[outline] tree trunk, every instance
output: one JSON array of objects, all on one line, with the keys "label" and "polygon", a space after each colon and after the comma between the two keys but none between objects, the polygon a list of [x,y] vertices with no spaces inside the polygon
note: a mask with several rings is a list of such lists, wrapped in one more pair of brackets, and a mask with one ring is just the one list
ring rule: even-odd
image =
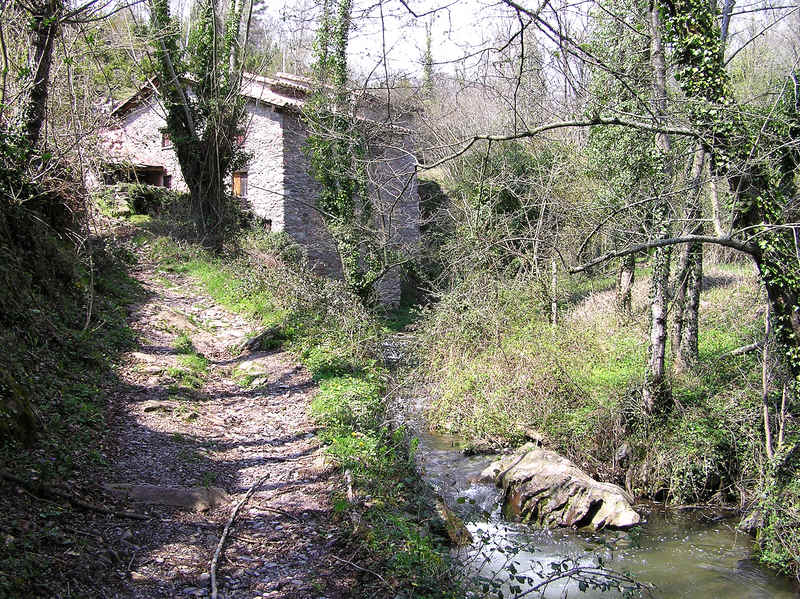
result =
[{"label": "tree trunk", "polygon": [[551,324],[555,327],[558,323],[558,314],[557,291],[557,268],[555,254],[551,258]]},{"label": "tree trunk", "polygon": [[698,361],[699,311],[700,296],[702,289],[703,267],[703,253],[702,244],[694,243],[688,246],[687,274],[685,287],[686,291],[682,321],[682,328],[681,335],[674,338],[674,343],[678,345],[675,357],[675,370],[679,373],[690,368]]},{"label": "tree trunk", "polygon": [[770,310],[768,304],[765,314],[764,328],[765,332],[764,343],[762,350],[762,410],[763,424],[765,439],[765,450],[768,458],[771,462],[774,456],[769,400],[770,382],[771,376],[769,347],[771,331]]},{"label": "tree trunk", "polygon": [[32,52],[30,56],[28,67],[30,71],[30,83],[23,102],[22,118],[23,131],[31,148],[35,147],[39,142],[46,114],[50,68],[52,63],[52,53],[54,41],[60,27],[60,17],[64,7],[62,0],[47,0],[33,6],[29,35]]},{"label": "tree trunk", "polygon": [[631,318],[632,306],[632,288],[635,278],[635,267],[636,261],[634,253],[621,258],[618,274],[616,297],[616,309],[618,317],[623,322]]},{"label": "tree trunk", "polygon": [[[673,339],[673,344],[675,359],[673,368],[677,372],[682,372],[690,368],[697,362],[698,354],[699,314],[700,294],[702,290],[703,263],[703,249],[701,244],[693,243],[686,246],[681,257],[682,266],[678,292],[674,303],[675,311],[675,325]],[[699,196],[702,188],[703,173],[705,169],[706,153],[702,146],[698,146],[694,155],[690,180],[690,193],[685,212],[685,220],[689,224],[686,234],[697,234],[701,233]]]},{"label": "tree trunk", "polygon": [[[667,309],[671,251],[669,247],[657,248],[654,253],[651,287],[650,334],[649,359],[646,368],[643,392],[643,403],[647,413],[653,413],[666,406],[669,390],[665,375],[665,359],[668,330],[667,323]],[[651,44],[650,51],[650,58],[653,71],[653,100],[654,112],[660,117],[665,116],[667,99],[666,88],[666,66],[661,37],[661,30],[658,1],[654,1],[650,7]],[[669,206],[666,198],[662,197],[657,200],[654,210],[654,227],[657,232],[657,238],[669,238],[671,230],[668,219],[669,215]],[[670,161],[671,142],[669,136],[663,133],[656,133],[656,145],[663,159],[664,184],[668,186],[672,178],[672,169]]]},{"label": "tree trunk", "polygon": [[677,354],[680,340],[683,332],[684,318],[684,313],[686,301],[686,292],[689,274],[689,246],[685,245],[680,247],[680,253],[675,281],[675,288],[673,294],[672,310],[673,314],[672,352],[673,356]]}]

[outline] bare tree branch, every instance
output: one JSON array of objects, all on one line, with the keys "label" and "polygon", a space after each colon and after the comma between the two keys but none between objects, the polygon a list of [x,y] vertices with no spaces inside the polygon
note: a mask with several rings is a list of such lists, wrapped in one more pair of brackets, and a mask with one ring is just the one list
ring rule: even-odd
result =
[{"label": "bare tree branch", "polygon": [[595,266],[611,259],[621,257],[651,249],[693,242],[714,244],[732,248],[752,256],[759,250],[756,246],[728,237],[722,237],[695,235],[687,235],[679,237],[660,239],[645,243],[636,244],[622,250],[609,252],[586,263],[576,266],[567,266],[568,271],[573,274],[585,271]]},{"label": "bare tree branch", "polygon": [[426,170],[438,167],[438,166],[462,155],[479,141],[502,142],[535,137],[547,131],[573,127],[589,127],[599,125],[615,125],[628,127],[636,129],[671,135],[677,135],[693,137],[698,137],[697,133],[693,130],[681,128],[663,127],[644,122],[626,120],[615,117],[597,117],[587,120],[560,121],[551,123],[509,135],[478,135],[449,144],[450,147],[463,143],[463,147],[449,155],[442,158],[431,164],[424,164],[417,162],[416,170]]}]

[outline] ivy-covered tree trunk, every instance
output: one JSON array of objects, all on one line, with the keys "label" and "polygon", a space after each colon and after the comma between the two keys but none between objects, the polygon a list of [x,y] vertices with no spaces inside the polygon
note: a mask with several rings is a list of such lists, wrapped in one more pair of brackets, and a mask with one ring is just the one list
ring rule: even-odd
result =
[{"label": "ivy-covered tree trunk", "polygon": [[699,306],[702,287],[703,269],[703,254],[702,245],[694,242],[687,247],[687,264],[684,288],[684,297],[680,319],[681,325],[680,331],[676,331],[673,342],[676,346],[674,369],[678,372],[685,371],[694,365],[698,358],[699,326]]},{"label": "ivy-covered tree trunk", "polygon": [[[703,257],[702,245],[695,242],[682,248],[677,288],[673,302],[674,320],[673,335],[674,371],[679,372],[685,371],[695,364],[698,358],[699,313],[700,293],[702,289]],[[702,231],[702,222],[700,218],[700,195],[702,188],[702,179],[705,168],[705,150],[699,146],[694,154],[688,190],[688,200],[684,212],[684,219],[688,226],[685,230],[685,234],[696,235]]]},{"label": "ivy-covered tree trunk", "polygon": [[[776,353],[792,380],[790,386],[795,392],[800,378],[800,266],[797,228],[790,224],[798,219],[793,204],[798,194],[794,183],[800,161],[800,88],[797,71],[790,74],[779,97],[766,115],[749,123],[735,104],[730,92],[718,22],[718,5],[704,0],[678,0],[665,4],[665,26],[673,46],[678,70],[676,76],[689,102],[691,119],[711,157],[711,175],[728,179],[731,188],[734,234],[739,233],[755,262],[766,289],[777,346]],[[775,456],[770,465],[759,504],[763,526],[757,536],[762,558],[778,568],[800,575],[800,559],[797,554],[800,541],[793,532],[796,522],[786,522],[787,514],[797,514],[800,509],[800,460],[795,442],[775,449]],[[768,429],[770,411],[765,409],[763,426]]]},{"label": "ivy-covered tree trunk", "polygon": [[29,81],[24,92],[22,114],[22,129],[30,148],[35,147],[39,141],[46,114],[48,91],[53,45],[60,27],[61,14],[65,8],[62,0],[41,0],[32,4],[29,31],[31,52],[28,64]]},{"label": "ivy-covered tree trunk", "polygon": [[312,174],[321,186],[317,204],[326,226],[334,241],[339,255],[346,285],[368,305],[375,300],[375,285],[386,272],[388,261],[386,253],[382,252],[373,221],[373,207],[368,197],[367,178],[367,142],[348,89],[347,49],[351,24],[352,0],[339,0],[333,12],[329,0],[324,0],[322,19],[315,44],[317,57],[314,66],[316,90],[304,109],[304,116],[311,132],[306,147],[310,157]]},{"label": "ivy-covered tree trunk", "polygon": [[228,178],[235,169],[245,164],[247,159],[236,140],[241,133],[245,102],[240,93],[242,80],[242,50],[245,46],[249,16],[245,23],[244,41],[242,38],[242,19],[246,0],[232,0],[222,22],[214,0],[200,0],[190,30],[186,47],[182,46],[180,26],[171,16],[168,0],[151,0],[151,27],[161,99],[166,111],[166,132],[170,135],[183,177],[190,191],[195,222],[201,236],[209,245],[218,246],[224,239],[226,229],[235,223],[237,204],[229,192]]},{"label": "ivy-covered tree trunk", "polygon": [[[667,313],[671,252],[671,248],[667,246],[654,251],[650,298],[650,340],[648,362],[646,368],[643,392],[643,403],[647,413],[653,413],[666,407],[669,394],[669,388],[666,378],[665,358],[668,334]],[[661,28],[658,1],[651,3],[649,15],[651,34],[650,58],[653,71],[653,106],[655,114],[662,118],[666,113],[667,104],[666,85],[666,64],[661,37]],[[655,202],[653,213],[653,225],[656,240],[670,238],[671,230],[669,223],[669,204],[663,190],[661,195]],[[671,141],[666,133],[656,133],[656,147],[663,160],[663,185],[669,185],[672,179],[671,154]]]}]

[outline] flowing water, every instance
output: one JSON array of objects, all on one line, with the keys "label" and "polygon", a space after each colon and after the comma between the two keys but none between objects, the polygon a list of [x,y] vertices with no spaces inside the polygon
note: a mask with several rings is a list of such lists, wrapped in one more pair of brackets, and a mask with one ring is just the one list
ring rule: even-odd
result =
[{"label": "flowing water", "polygon": [[[507,563],[512,555],[519,573],[551,569],[550,564],[570,557],[574,563],[586,566],[596,564],[599,557],[607,568],[628,573],[636,580],[653,586],[652,596],[661,598],[730,599],[783,598],[798,597],[798,587],[760,566],[750,558],[751,538],[735,529],[735,522],[711,513],[686,513],[659,510],[656,506],[636,505],[647,523],[628,531],[583,532],[563,529],[550,531],[535,530],[524,525],[505,522],[500,516],[498,491],[491,485],[472,482],[492,460],[491,456],[466,457],[461,454],[459,438],[429,433],[417,422],[415,434],[419,441],[417,461],[424,478],[465,521],[474,538],[483,539],[461,553],[461,558],[482,576],[499,580],[508,577]],[[544,597],[562,597],[565,590],[572,597],[612,597],[620,594],[591,590],[580,592],[576,583],[552,583],[543,594]]]}]

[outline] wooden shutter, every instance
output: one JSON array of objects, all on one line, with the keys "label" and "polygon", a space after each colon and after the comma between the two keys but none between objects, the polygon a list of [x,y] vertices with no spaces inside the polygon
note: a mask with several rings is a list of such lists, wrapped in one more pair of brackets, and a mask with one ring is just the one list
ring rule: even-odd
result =
[{"label": "wooden shutter", "polygon": [[233,192],[234,196],[243,198],[247,196],[247,172],[242,171],[233,173]]}]

